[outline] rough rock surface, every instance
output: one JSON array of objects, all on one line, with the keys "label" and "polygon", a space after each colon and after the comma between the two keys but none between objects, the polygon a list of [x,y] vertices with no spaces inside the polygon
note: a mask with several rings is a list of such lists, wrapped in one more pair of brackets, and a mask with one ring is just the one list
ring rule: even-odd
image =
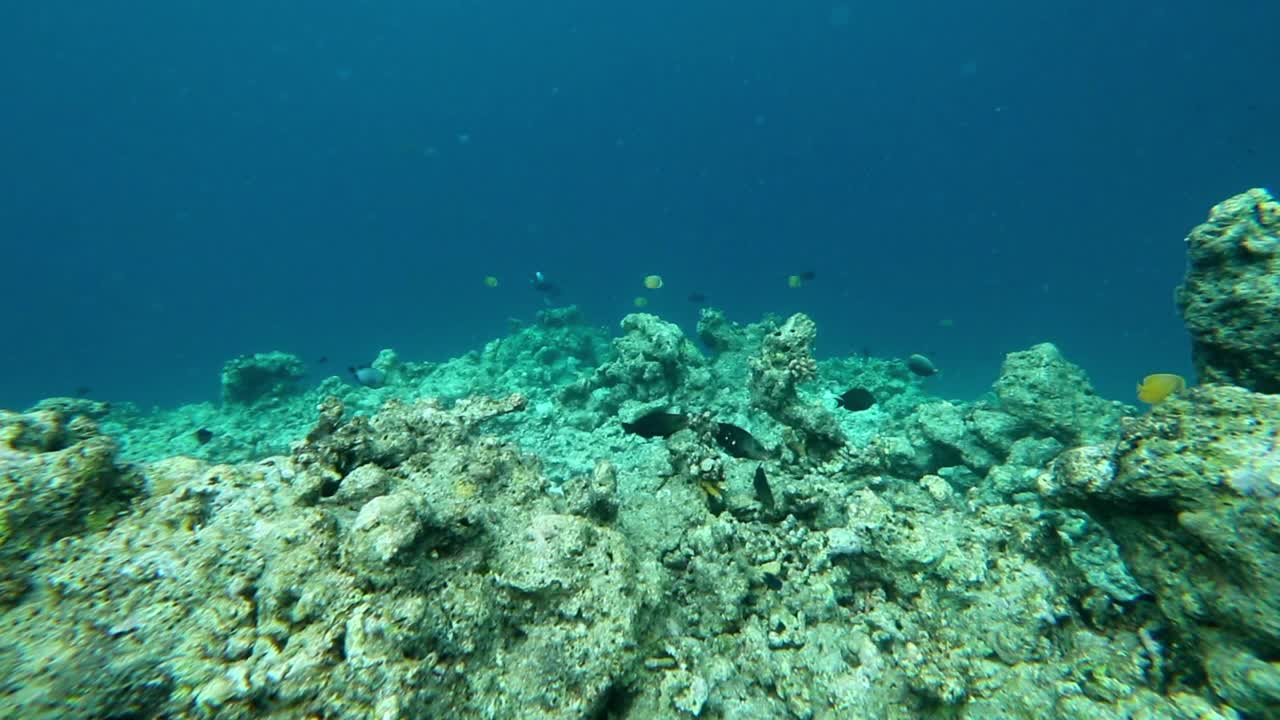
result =
[{"label": "rough rock surface", "polygon": [[1280,205],[1266,190],[1254,189],[1213,206],[1207,221],[1193,229],[1186,239],[1188,258],[1186,277],[1175,296],[1192,341],[1193,360],[1200,382],[1235,384],[1261,393],[1280,394]]},{"label": "rough rock surface", "polygon": [[765,411],[782,424],[796,431],[798,442],[822,455],[844,444],[844,437],[833,415],[825,407],[801,401],[797,386],[816,378],[817,364],[811,351],[817,332],[815,323],[804,314],[795,314],[763,337],[758,352],[749,359],[750,374],[749,385],[753,405]]},{"label": "rough rock surface", "polygon": [[234,358],[223,365],[221,382],[223,402],[250,404],[266,398],[279,398],[296,391],[299,382],[306,376],[305,365],[299,356],[279,351],[273,351]]},{"label": "rough rock surface", "polygon": [[1280,718],[1280,399],[1228,386],[1194,387],[1184,395],[1155,407],[1151,414],[1128,424],[1118,444],[1077,448],[1064,453],[1039,480],[1040,492],[1051,502],[1083,508],[1113,536],[1136,580],[1153,594],[1171,627],[1165,645],[1179,649],[1170,671],[1189,677],[1204,673],[1217,694],[1238,708],[1268,719]]},{"label": "rough rock surface", "polygon": [[1121,416],[1128,412],[1122,403],[1104,399],[1096,394],[1082,369],[1066,360],[1055,346],[1049,343],[1041,343],[1025,351],[1010,353],[1003,364],[998,378],[993,388],[1003,409],[1010,414],[1027,422],[1034,432],[1056,438],[1068,445],[1099,439],[1114,434]]},{"label": "rough rock surface", "polygon": [[620,324],[624,334],[614,342],[614,356],[602,364],[589,376],[570,386],[564,393],[565,399],[577,404],[586,404],[602,416],[612,415],[627,401],[647,402],[669,398],[684,386],[704,387],[710,379],[701,354],[676,325],[649,314],[637,313],[625,316]]},{"label": "rough rock surface", "polygon": [[536,472],[505,445],[475,433],[477,423],[524,406],[519,396],[503,401],[470,401],[448,410],[430,401],[392,406],[368,422],[340,422],[320,427],[293,454],[251,465],[221,466],[177,459],[145,468],[153,492],[109,531],[91,538],[68,536],[37,551],[42,578],[7,616],[0,651],[5,680],[0,715],[17,718],[188,717],[253,718],[587,717],[606,700],[633,645],[644,585],[635,581],[635,561],[620,534],[584,518],[555,512]]},{"label": "rough rock surface", "polygon": [[[25,591],[34,566],[31,555],[40,545],[106,527],[142,489],[141,477],[115,461],[119,443],[100,433],[96,423],[87,416],[49,408],[22,413],[0,411],[0,607],[13,603]],[[68,403],[45,403],[45,407],[77,408],[75,400]]]}]

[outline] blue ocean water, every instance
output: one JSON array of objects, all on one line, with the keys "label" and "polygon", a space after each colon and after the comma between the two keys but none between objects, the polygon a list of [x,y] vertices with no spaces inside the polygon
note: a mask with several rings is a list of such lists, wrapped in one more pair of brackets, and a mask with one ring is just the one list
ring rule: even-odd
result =
[{"label": "blue ocean water", "polygon": [[[819,322],[819,354],[928,352],[942,369],[938,392],[971,398],[991,384],[1004,353],[1051,340],[1088,371],[1101,393],[1130,401],[1137,378],[1157,370],[1189,374],[1188,343],[1171,297],[1184,267],[1182,238],[1213,204],[1249,187],[1275,185],[1280,164],[1280,96],[1270,90],[1280,53],[1270,33],[1280,20],[1276,3],[1119,2],[668,2],[243,2],[88,3],[52,0],[0,7],[0,67],[5,97],[0,144],[0,277],[5,302],[0,408],[85,389],[95,398],[163,405],[217,398],[220,364],[241,353],[280,349],[330,361],[317,372],[337,372],[390,346],[409,359],[443,359],[478,347],[543,306],[526,279],[541,270],[596,323],[613,326],[645,294],[648,309],[692,329],[698,309],[686,296],[698,291],[738,321],[804,310]],[[653,272],[666,278],[662,291],[645,292],[640,279]],[[786,276],[807,271],[817,278],[791,289]]]}]

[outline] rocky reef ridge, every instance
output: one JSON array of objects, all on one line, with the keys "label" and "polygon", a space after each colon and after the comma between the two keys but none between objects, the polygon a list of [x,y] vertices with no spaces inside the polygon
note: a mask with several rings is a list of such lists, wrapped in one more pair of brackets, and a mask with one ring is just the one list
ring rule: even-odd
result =
[{"label": "rocky reef ridge", "polygon": [[[27,718],[783,718],[1280,718],[1280,405],[1257,389],[1269,349],[1232,385],[1217,375],[1146,412],[1096,396],[1083,371],[1048,342],[1008,355],[990,394],[972,403],[941,399],[900,360],[866,357],[815,359],[811,349],[818,327],[804,314],[739,325],[716,310],[704,310],[696,342],[656,315],[629,314],[616,338],[564,307],[472,354],[441,364],[406,362],[388,350],[374,363],[387,382],[364,388],[332,378],[309,390],[288,382],[255,383],[254,392],[157,416],[60,398],[23,413],[0,413],[0,716]],[[622,426],[657,410],[687,418],[665,437],[630,434]],[[876,402],[854,412],[835,401],[854,386]],[[751,453],[726,450],[725,425],[753,439]]]}]

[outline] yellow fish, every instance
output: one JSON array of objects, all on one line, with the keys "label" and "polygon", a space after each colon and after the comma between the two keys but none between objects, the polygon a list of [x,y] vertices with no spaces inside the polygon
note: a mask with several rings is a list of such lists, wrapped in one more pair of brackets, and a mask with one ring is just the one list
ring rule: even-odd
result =
[{"label": "yellow fish", "polygon": [[1166,400],[1169,396],[1186,389],[1186,380],[1179,375],[1167,373],[1147,375],[1137,387],[1137,396],[1140,401],[1150,404],[1157,404]]}]

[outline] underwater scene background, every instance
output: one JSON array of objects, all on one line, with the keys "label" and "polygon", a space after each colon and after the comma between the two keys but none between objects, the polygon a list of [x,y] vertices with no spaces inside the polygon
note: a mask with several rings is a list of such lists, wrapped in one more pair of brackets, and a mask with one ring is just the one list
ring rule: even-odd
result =
[{"label": "underwater scene background", "polygon": [[[1267,2],[1238,2],[1228,11],[1202,3],[974,3],[658,2],[621,6],[588,2],[182,2],[121,7],[57,1],[5,7],[0,28],[8,105],[0,147],[4,286],[12,304],[0,367],[0,405],[16,407],[88,387],[93,397],[167,406],[216,397],[220,363],[241,353],[279,348],[346,368],[392,346],[407,357],[443,360],[505,333],[508,317],[530,318],[543,305],[527,279],[544,271],[593,322],[614,327],[653,272],[667,281],[647,309],[691,329],[698,310],[686,298],[695,291],[739,321],[803,310],[821,323],[818,355],[933,353],[944,371],[935,382],[941,393],[973,398],[993,380],[1003,353],[1048,339],[1087,368],[1104,394],[1130,400],[1134,381],[1151,371],[1187,372],[1186,344],[1169,295],[1183,268],[1181,239],[1209,205],[1238,191],[1275,182],[1280,150],[1266,138],[1280,111],[1268,84],[1279,8]],[[788,275],[816,270],[817,281],[789,289]]]},{"label": "underwater scene background", "polygon": [[0,145],[0,278],[8,308],[0,367],[0,717],[24,720],[788,719],[1280,720],[1280,202],[1270,189],[1278,169],[1275,4],[806,3],[527,4],[363,1],[350,3],[16,4],[0,9],[0,63],[6,102]]}]

